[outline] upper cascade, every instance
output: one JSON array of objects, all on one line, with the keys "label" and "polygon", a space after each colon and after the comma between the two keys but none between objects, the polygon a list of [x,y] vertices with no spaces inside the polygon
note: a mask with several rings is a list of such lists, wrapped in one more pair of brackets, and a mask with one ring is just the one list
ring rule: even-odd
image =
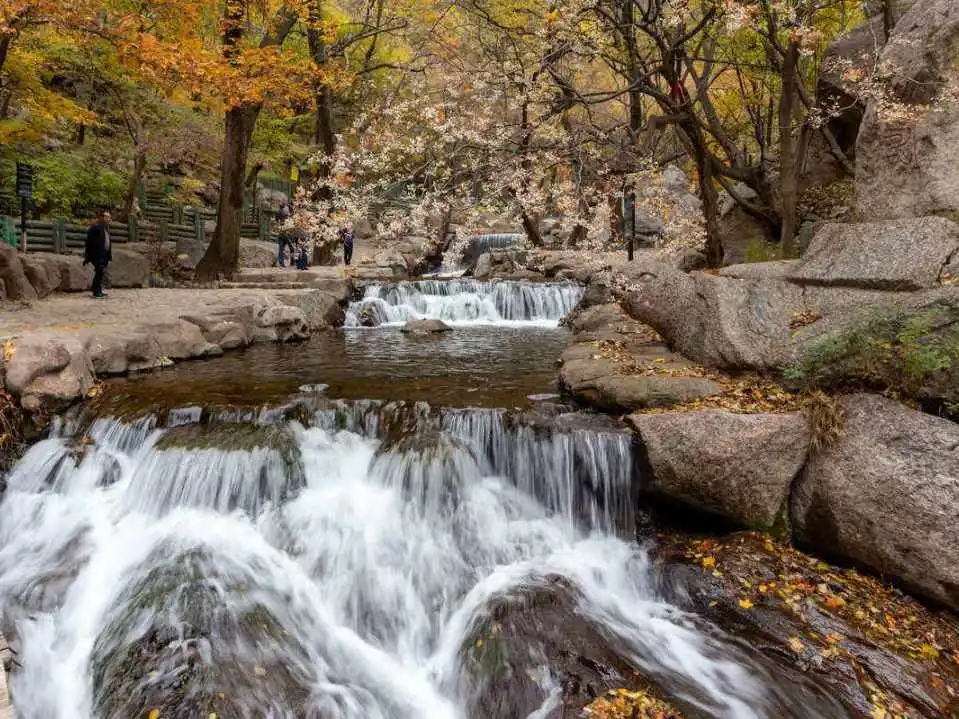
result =
[{"label": "upper cascade", "polygon": [[425,280],[392,284],[371,284],[366,287],[363,299],[350,305],[346,313],[345,327],[399,325],[413,319],[438,319],[451,324],[534,324],[542,326],[554,326],[580,302],[584,288],[574,283],[484,282],[468,279]]}]

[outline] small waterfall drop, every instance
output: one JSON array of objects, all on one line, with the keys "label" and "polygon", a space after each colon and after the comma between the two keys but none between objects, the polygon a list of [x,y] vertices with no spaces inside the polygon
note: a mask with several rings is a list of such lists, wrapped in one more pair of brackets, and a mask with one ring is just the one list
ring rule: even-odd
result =
[{"label": "small waterfall drop", "polygon": [[362,300],[352,303],[347,310],[345,323],[347,327],[398,325],[412,319],[438,319],[453,325],[484,324],[488,325],[521,324],[554,326],[578,304],[583,294],[583,288],[574,283],[486,282],[463,279],[427,280],[389,284],[371,284],[366,286]]},{"label": "small waterfall drop", "polygon": [[135,421],[97,420],[82,434],[63,433],[34,445],[12,473],[0,509],[0,602],[22,650],[12,686],[21,716],[54,719],[130,719],[158,710],[161,717],[400,719],[490,719],[558,716],[571,640],[586,642],[579,651],[598,652],[603,682],[640,671],[677,701],[703,715],[735,718],[844,716],[821,697],[783,696],[768,669],[658,596],[647,556],[629,537],[636,474],[631,436],[577,415],[435,409],[423,403],[345,402],[313,398],[313,404],[276,413],[204,413],[207,425],[189,424],[193,410]]}]

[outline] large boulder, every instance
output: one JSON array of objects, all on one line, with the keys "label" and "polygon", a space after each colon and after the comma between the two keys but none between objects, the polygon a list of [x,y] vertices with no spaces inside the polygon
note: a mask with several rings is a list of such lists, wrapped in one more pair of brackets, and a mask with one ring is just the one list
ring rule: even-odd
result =
[{"label": "large boulder", "polygon": [[240,267],[247,268],[261,269],[275,266],[277,264],[278,252],[278,247],[276,243],[256,240],[240,239]]},{"label": "large boulder", "polygon": [[616,291],[631,316],[651,326],[668,341],[671,347],[687,358],[708,366],[729,369],[751,369],[770,370],[784,365],[790,357],[790,316],[803,306],[802,289],[786,282],[741,280],[700,273],[687,274],[664,265],[647,263],[629,276],[621,276]]},{"label": "large boulder", "polygon": [[112,259],[106,270],[106,282],[110,288],[144,288],[150,286],[150,263],[143,253],[137,251],[119,247],[114,247],[112,251]]},{"label": "large boulder", "polygon": [[148,323],[143,326],[155,342],[159,356],[170,360],[195,358],[222,354],[222,348],[207,341],[199,327],[190,322],[182,320]]},{"label": "large boulder", "polygon": [[17,249],[0,241],[0,299],[17,300],[30,300],[37,299],[38,294],[25,273],[20,254]]},{"label": "large boulder", "polygon": [[41,333],[18,341],[14,344],[13,353],[5,364],[5,383],[8,390],[20,399],[21,406],[28,411],[51,410],[63,409],[72,402],[86,395],[94,382],[93,368],[80,339],[73,335],[53,336]]},{"label": "large boulder", "polygon": [[344,312],[338,298],[330,293],[319,290],[309,290],[305,291],[295,291],[282,293],[277,295],[278,299],[285,304],[295,307],[301,310],[311,330],[322,329],[342,325],[344,320]]},{"label": "large boulder", "polygon": [[797,537],[817,548],[848,557],[882,574],[898,577],[910,588],[959,611],[959,424],[910,409],[896,402],[874,395],[851,395],[841,402],[845,414],[844,434],[836,444],[812,455],[805,476],[797,487],[790,509]]},{"label": "large boulder", "polygon": [[42,254],[27,254],[20,257],[23,269],[29,281],[34,288],[39,298],[45,297],[59,289],[60,281],[60,266],[56,255]]},{"label": "large boulder", "polygon": [[644,489],[698,509],[724,517],[745,526],[766,530],[785,530],[791,485],[806,462],[809,444],[809,424],[803,413],[775,414],[736,414],[721,410],[632,415],[627,419],[639,434],[645,447],[653,476],[645,478]]},{"label": "large boulder", "polygon": [[91,290],[93,275],[93,268],[89,265],[84,265],[82,257],[70,255],[57,255],[60,273],[59,292],[86,292]]},{"label": "large boulder", "polygon": [[869,101],[857,142],[856,211],[861,218],[874,220],[932,215],[955,216],[959,211],[959,101],[955,100],[956,78],[959,68],[959,6],[952,0],[917,0],[896,26],[880,57],[879,74],[872,81],[885,84],[885,92],[878,98]]},{"label": "large boulder", "polygon": [[951,258],[959,254],[959,225],[945,218],[925,217],[920,219],[856,224],[827,223],[816,234],[801,263],[789,276],[790,281],[803,285],[841,286],[880,290],[907,291],[936,287],[941,282],[944,269]]}]

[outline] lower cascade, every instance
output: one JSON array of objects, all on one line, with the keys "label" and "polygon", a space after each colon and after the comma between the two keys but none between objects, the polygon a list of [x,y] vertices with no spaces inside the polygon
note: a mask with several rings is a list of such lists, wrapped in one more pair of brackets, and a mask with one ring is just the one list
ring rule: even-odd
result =
[{"label": "lower cascade", "polygon": [[583,288],[575,283],[483,282],[466,279],[437,280],[384,284],[371,284],[365,287],[363,299],[351,304],[347,311],[345,323],[346,327],[397,325],[412,319],[438,319],[453,324],[488,324],[533,323],[545,326],[554,326],[578,304],[583,294]]},{"label": "lower cascade", "polygon": [[559,718],[572,667],[607,678],[639,671],[699,716],[736,717],[845,717],[832,701],[796,679],[770,669],[735,643],[662,599],[646,551],[633,541],[633,489],[642,480],[630,436],[567,412],[547,416],[491,410],[439,410],[424,404],[317,400],[307,408],[239,417],[191,410],[122,421],[101,416],[85,428],[71,423],[31,448],[10,476],[0,509],[0,602],[20,648],[13,690],[24,719],[130,719],[158,710],[160,717],[293,717],[360,719]]}]

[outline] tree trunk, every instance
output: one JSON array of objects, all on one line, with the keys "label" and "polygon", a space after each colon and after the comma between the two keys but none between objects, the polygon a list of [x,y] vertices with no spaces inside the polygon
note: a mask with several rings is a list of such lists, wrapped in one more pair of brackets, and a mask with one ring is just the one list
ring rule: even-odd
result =
[{"label": "tree trunk", "polygon": [[[313,143],[322,149],[323,159],[331,159],[336,149],[336,139],[334,129],[332,88],[325,82],[320,82],[315,93],[316,113]],[[310,53],[318,72],[323,73],[328,70],[328,56],[327,49],[320,26],[322,18],[322,0],[310,0],[308,7],[308,21],[307,36]],[[331,168],[328,162],[321,162],[318,172],[318,179],[322,181],[330,178]],[[319,186],[316,199],[330,200],[329,188]]]},{"label": "tree trunk", "polygon": [[5,61],[8,55],[10,46],[15,35],[3,34],[5,35],[0,36],[0,71],[2,71]]},{"label": "tree trunk", "polygon": [[889,41],[892,30],[895,24],[895,17],[894,6],[895,0],[882,0],[882,13],[884,37],[885,41]]},{"label": "tree trunk", "polygon": [[204,256],[195,269],[198,279],[211,280],[221,277],[230,277],[238,270],[240,233],[242,222],[245,172],[249,150],[255,125],[261,106],[257,105],[242,105],[227,112],[225,121],[226,131],[221,166],[221,189],[217,211],[217,224],[212,240]]},{"label": "tree trunk", "polygon": [[121,218],[124,222],[128,222],[132,211],[133,205],[137,195],[137,188],[141,179],[147,163],[147,157],[146,152],[138,149],[135,159],[133,172],[128,187]]},{"label": "tree trunk", "polygon": [[782,206],[781,217],[780,252],[781,258],[792,258],[796,251],[796,234],[799,187],[799,132],[797,132],[798,112],[797,74],[799,54],[798,43],[790,42],[786,50],[782,70],[782,91],[779,104],[779,121],[780,187]]},{"label": "tree trunk", "polygon": [[534,247],[542,247],[544,243],[539,232],[537,220],[528,213],[524,211],[522,215],[522,225],[529,241]]}]

